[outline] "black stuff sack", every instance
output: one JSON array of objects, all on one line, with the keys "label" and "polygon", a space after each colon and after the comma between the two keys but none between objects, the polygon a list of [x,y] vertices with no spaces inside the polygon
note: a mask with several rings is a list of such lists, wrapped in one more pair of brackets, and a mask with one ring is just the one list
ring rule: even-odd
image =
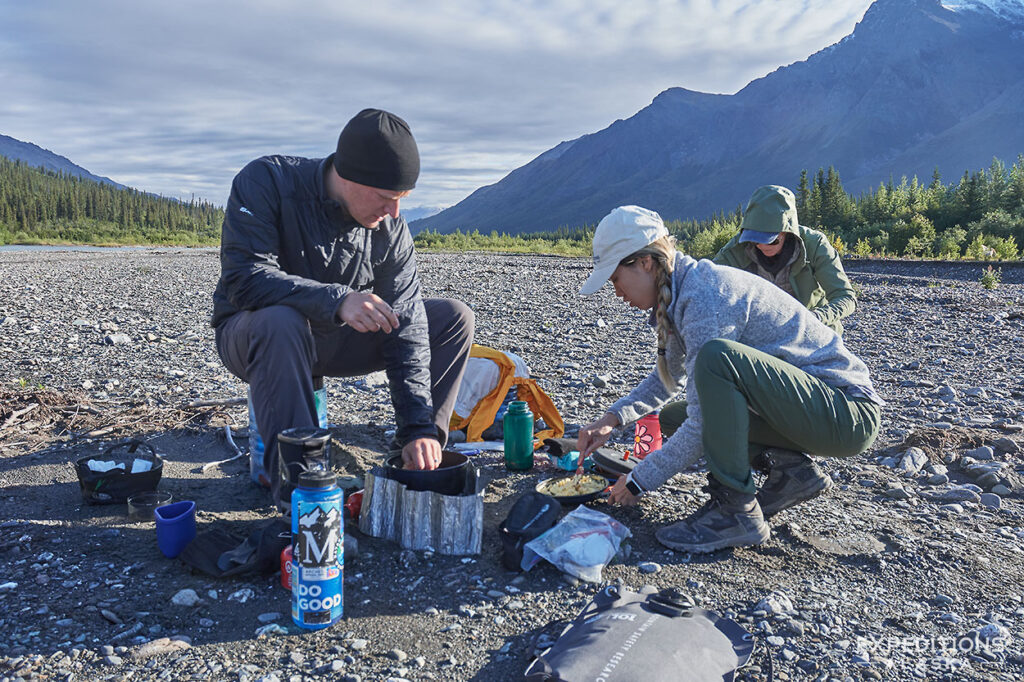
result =
[{"label": "black stuff sack", "polygon": [[211,529],[198,535],[179,556],[182,561],[193,568],[215,577],[227,577],[261,575],[270,575],[280,569],[280,554],[291,542],[291,522],[283,517],[276,517],[251,529],[247,537],[242,536],[234,524],[219,522]]},{"label": "black stuff sack", "polygon": [[577,440],[568,438],[545,438],[543,444],[548,447],[548,452],[558,457],[573,451],[577,451]]},{"label": "black stuff sack", "polygon": [[137,493],[155,490],[162,476],[163,460],[148,443],[137,439],[112,444],[99,455],[90,455],[76,459],[75,466],[83,499],[90,504],[116,504],[125,503],[129,497]]},{"label": "black stuff sack", "polygon": [[526,671],[526,679],[531,682],[579,682],[597,680],[604,682],[731,682],[736,670],[748,663],[754,646],[752,637],[737,623],[695,606],[690,596],[673,588],[660,590],[647,585],[636,593],[617,585],[611,585],[598,593],[553,644],[534,659]]},{"label": "black stuff sack", "polygon": [[555,498],[536,491],[532,491],[524,494],[515,502],[508,515],[498,528],[502,543],[502,563],[507,570],[521,571],[524,545],[554,526],[561,512],[561,506]]}]

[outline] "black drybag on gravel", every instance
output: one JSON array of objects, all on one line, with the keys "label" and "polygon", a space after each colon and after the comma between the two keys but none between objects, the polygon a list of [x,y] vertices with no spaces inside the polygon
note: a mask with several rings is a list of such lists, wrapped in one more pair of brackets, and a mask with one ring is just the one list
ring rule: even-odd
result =
[{"label": "black drybag on gravel", "polygon": [[648,585],[636,593],[617,585],[610,585],[597,595],[561,634],[552,646],[536,657],[526,671],[526,679],[535,682],[713,682],[731,681],[737,668],[747,664],[754,647],[753,638],[737,623],[695,606],[689,596],[673,588],[661,590]]}]

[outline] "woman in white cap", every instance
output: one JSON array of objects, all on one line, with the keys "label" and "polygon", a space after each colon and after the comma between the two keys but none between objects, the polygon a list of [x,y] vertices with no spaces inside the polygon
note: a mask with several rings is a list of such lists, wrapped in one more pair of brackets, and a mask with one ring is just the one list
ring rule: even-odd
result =
[{"label": "woman in white cap", "polygon": [[[716,263],[743,269],[772,283],[793,296],[819,319],[841,336],[843,332],[842,320],[853,313],[856,307],[856,294],[837,253],[824,233],[799,224],[795,196],[788,188],[776,185],[766,185],[755,190],[747,206],[738,233],[711,259]],[[768,472],[767,488],[785,484],[788,479],[797,479],[806,487],[824,490],[832,485],[831,479],[811,458],[800,452],[781,448],[771,448],[764,453],[755,466]],[[686,419],[686,401],[673,401],[661,407],[659,418],[662,433],[670,437]],[[766,518],[775,512],[770,507],[761,506]]]},{"label": "woman in white cap", "polygon": [[780,511],[818,495],[815,483],[789,477],[756,491],[749,461],[767,448],[781,448],[827,456],[849,456],[865,451],[878,435],[881,399],[875,394],[866,366],[844,346],[842,339],[795,299],[758,276],[706,260],[697,261],[679,252],[657,213],[637,206],[624,206],[614,210],[599,223],[593,241],[593,271],[580,292],[590,296],[611,280],[617,296],[633,307],[652,311],[650,323],[657,330],[657,368],[625,397],[613,404],[601,418],[579,431],[581,459],[608,440],[614,427],[632,422],[658,409],[676,394],[685,375],[688,416],[680,429],[612,487],[611,502],[633,505],[644,492],[655,489],[702,457],[707,461],[709,502],[684,520],[658,530],[655,537],[663,544],[679,551],[708,552],[731,546],[758,545],[771,536],[761,507]]}]

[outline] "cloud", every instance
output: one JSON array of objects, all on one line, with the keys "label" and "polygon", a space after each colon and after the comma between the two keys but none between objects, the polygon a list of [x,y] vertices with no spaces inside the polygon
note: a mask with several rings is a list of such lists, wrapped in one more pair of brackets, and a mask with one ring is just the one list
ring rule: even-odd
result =
[{"label": "cloud", "polygon": [[233,174],[253,157],[274,152],[318,156],[330,153],[343,122],[362,107],[380,106],[406,117],[420,142],[424,171],[410,204],[451,205],[481,185],[492,183],[559,142],[598,130],[643,108],[663,89],[679,86],[709,92],[734,92],[751,80],[841,39],[862,15],[870,1],[834,3],[823,0],[755,0],[739,4],[705,0],[519,0],[452,0],[441,4],[386,0],[374,2],[208,2],[145,3],[111,0],[28,3],[0,0],[6,28],[0,38],[0,73],[6,92],[0,103],[0,133],[42,145],[97,173],[148,191],[224,203]]}]

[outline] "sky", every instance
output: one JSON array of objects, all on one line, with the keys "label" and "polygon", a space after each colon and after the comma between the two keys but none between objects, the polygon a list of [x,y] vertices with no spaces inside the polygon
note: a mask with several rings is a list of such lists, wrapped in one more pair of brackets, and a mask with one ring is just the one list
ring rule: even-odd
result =
[{"label": "sky", "polygon": [[0,133],[50,150],[95,173],[141,190],[184,199],[192,196],[223,206],[234,174],[252,158],[279,153],[321,158],[332,152],[343,124],[364,107],[384,108],[407,120],[420,146],[422,171],[405,208],[450,206],[482,186],[494,183],[551,147],[630,117],[670,86],[727,95],[781,66],[800,60],[850,34],[872,0],[444,0],[308,0],[292,3],[276,1],[0,0]]}]

